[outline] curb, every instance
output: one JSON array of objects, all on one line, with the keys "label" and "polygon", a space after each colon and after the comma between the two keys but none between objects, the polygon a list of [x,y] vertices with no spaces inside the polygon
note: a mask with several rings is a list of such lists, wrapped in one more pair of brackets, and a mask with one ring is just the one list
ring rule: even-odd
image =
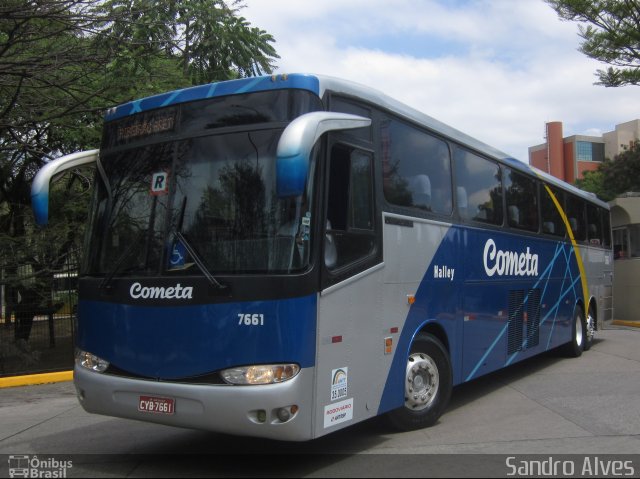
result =
[{"label": "curb", "polygon": [[35,374],[19,376],[15,376],[0,378],[0,388],[4,388],[53,383],[69,381],[73,381],[73,371],[62,371],[64,372],[59,372],[40,374]]},{"label": "curb", "polygon": [[640,328],[640,321],[635,321],[617,320],[613,320],[612,323],[613,325],[622,326],[633,327]]}]

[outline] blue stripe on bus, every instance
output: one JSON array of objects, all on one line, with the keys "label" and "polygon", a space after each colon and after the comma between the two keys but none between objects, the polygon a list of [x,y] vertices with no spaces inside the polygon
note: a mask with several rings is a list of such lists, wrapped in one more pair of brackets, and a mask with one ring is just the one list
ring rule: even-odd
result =
[{"label": "blue stripe on bus", "polygon": [[[552,259],[547,267],[542,273],[539,280],[530,289],[538,289],[544,280],[544,286],[541,296],[541,304],[545,304],[546,292],[551,291],[551,297],[558,299],[548,308],[548,312],[540,319],[539,327],[541,328],[553,314],[553,320],[548,332],[548,337],[545,343],[545,351],[555,347],[561,342],[554,334],[558,320],[558,313],[564,300],[569,294],[573,292],[572,305],[581,297],[575,286],[580,281],[579,274],[574,278],[577,267],[571,259],[576,257],[572,254],[574,248],[564,243],[559,243]],[[508,327],[508,320],[504,327],[486,352],[476,364],[464,381],[468,381],[474,378],[479,370],[502,338]],[[564,272],[559,289],[553,287],[549,290],[550,283],[553,279],[552,272],[559,258],[564,258]],[[527,347],[531,338],[525,337],[522,345],[523,350],[517,351],[507,358],[504,367],[512,364],[518,356],[522,356]],[[566,322],[567,314],[566,310],[561,316],[562,320]],[[523,302],[523,307],[528,303],[529,296],[528,294]],[[565,287],[568,280],[569,286]]]},{"label": "blue stripe on bus", "polygon": [[[447,335],[455,385],[460,384],[560,345],[570,340],[574,307],[582,297],[579,270],[573,245],[564,242],[517,236],[500,232],[455,226],[450,228],[438,249],[416,293],[416,302],[409,310],[389,373],[379,408],[379,414],[403,405],[405,361],[416,334],[428,323],[440,326]],[[507,333],[509,329],[508,300],[510,291],[519,290],[525,292],[522,307],[527,308],[530,293],[532,289],[540,289],[539,343],[533,346],[525,328],[521,350],[507,355]],[[488,277],[483,267],[483,249],[488,239],[493,239],[501,250],[520,252],[528,246],[539,258],[539,272],[536,277],[520,276]],[[451,282],[433,279],[433,265],[447,265],[456,269],[455,280]]]},{"label": "blue stripe on bus", "polygon": [[[152,378],[175,379],[206,374],[225,368],[251,364],[296,363],[305,368],[315,365],[317,294],[299,298],[278,300],[176,307],[148,307],[80,300],[78,313],[81,317],[78,333],[78,347],[109,361],[115,366],[130,373]],[[264,314],[264,325],[245,325],[241,315]]]},{"label": "blue stripe on bus", "polygon": [[[450,227],[445,235],[415,294],[415,301],[409,310],[396,346],[395,352],[381,399],[378,414],[400,407],[404,402],[404,386],[406,362],[411,345],[418,331],[429,323],[435,323],[444,331],[449,340],[449,348],[452,362],[459,363],[462,357],[462,331],[459,319],[459,289],[463,283],[458,280],[456,272],[453,281],[434,280],[432,268],[436,265],[448,265],[457,269],[462,267],[462,263],[459,253],[459,245],[463,229],[458,227]],[[456,370],[453,376],[457,376]]]},{"label": "blue stripe on bus", "polygon": [[502,338],[506,332],[508,328],[508,320],[502,329],[491,345],[486,352],[477,363],[471,372],[464,381],[470,381],[477,372],[482,365],[483,365],[498,343]]},{"label": "blue stripe on bus", "polygon": [[317,77],[310,75],[296,74],[286,76],[278,75],[274,77],[265,76],[233,80],[210,84],[201,85],[165,93],[126,103],[110,110],[105,116],[105,121],[110,121],[122,118],[134,114],[157,108],[198,100],[228,95],[282,89],[304,89],[319,95],[319,81]]}]

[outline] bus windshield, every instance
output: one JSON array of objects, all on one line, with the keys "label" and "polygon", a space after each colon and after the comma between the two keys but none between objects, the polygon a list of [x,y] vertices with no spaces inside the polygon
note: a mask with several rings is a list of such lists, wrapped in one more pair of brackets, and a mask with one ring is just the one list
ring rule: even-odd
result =
[{"label": "bus windshield", "polygon": [[[105,176],[103,181],[97,181],[87,259],[86,274],[131,276],[167,274],[174,275],[198,275],[203,266],[213,274],[282,273],[302,270],[309,265],[311,209],[311,186],[303,196],[279,198],[276,191],[276,149],[283,128],[273,128],[218,134],[157,143],[103,153],[100,160]],[[307,185],[313,185],[313,179],[309,177]],[[309,170],[312,177],[313,165]]]}]

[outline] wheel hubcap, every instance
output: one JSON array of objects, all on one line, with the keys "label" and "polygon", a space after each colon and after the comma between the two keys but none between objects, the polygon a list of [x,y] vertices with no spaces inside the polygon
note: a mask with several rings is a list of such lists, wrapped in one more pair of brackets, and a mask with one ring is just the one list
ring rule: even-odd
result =
[{"label": "wheel hubcap", "polygon": [[576,317],[575,330],[575,335],[576,344],[581,345],[583,342],[583,326],[581,317],[579,315]]},{"label": "wheel hubcap", "polygon": [[414,410],[422,410],[430,406],[436,398],[439,386],[439,376],[437,367],[432,358],[425,354],[421,353],[414,353],[408,358],[406,371],[405,394],[405,407]]}]

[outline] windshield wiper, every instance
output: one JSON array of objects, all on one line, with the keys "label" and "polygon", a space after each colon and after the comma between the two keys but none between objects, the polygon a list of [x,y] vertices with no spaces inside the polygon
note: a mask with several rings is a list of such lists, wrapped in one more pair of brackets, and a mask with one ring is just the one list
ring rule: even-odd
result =
[{"label": "windshield wiper", "polygon": [[181,232],[183,225],[186,207],[187,197],[185,196],[182,203],[179,217],[175,232],[175,236],[182,245],[209,282],[217,289],[223,290],[229,287],[219,282],[208,269],[198,254]]},{"label": "windshield wiper", "polygon": [[175,234],[176,237],[184,247],[187,252],[204,275],[211,284],[218,289],[225,289],[229,286],[223,284],[216,280],[214,276],[211,274],[202,260],[180,231],[176,231]]}]

